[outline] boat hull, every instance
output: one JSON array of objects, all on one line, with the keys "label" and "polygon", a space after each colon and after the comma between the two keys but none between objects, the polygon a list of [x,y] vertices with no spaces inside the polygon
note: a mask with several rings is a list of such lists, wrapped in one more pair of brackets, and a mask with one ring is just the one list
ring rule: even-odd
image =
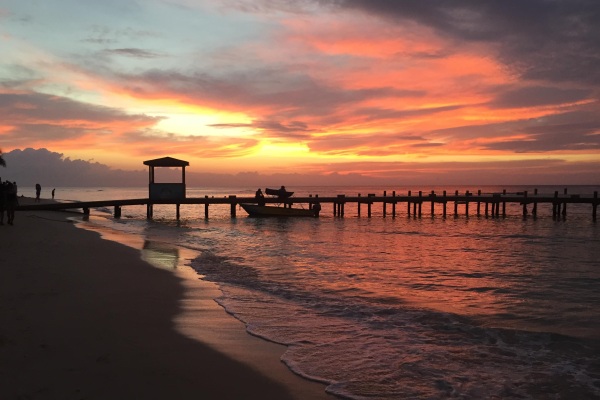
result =
[{"label": "boat hull", "polygon": [[311,210],[304,209],[298,208],[286,208],[282,207],[250,204],[239,204],[251,217],[317,217],[315,211]]}]

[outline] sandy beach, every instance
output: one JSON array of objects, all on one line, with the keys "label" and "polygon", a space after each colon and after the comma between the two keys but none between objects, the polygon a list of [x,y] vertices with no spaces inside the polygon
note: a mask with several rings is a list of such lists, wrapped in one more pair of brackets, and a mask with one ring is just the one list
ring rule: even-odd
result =
[{"label": "sandy beach", "polygon": [[[217,288],[183,269],[176,272],[158,268],[141,259],[139,250],[110,240],[102,240],[98,233],[78,228],[68,218],[70,213],[18,211],[14,226],[0,225],[0,398],[5,399],[265,399],[334,399],[324,392],[324,385],[305,380],[292,373],[278,360],[285,348],[254,337],[246,333],[242,324],[227,314],[213,301]],[[23,203],[32,199],[19,199]]]}]

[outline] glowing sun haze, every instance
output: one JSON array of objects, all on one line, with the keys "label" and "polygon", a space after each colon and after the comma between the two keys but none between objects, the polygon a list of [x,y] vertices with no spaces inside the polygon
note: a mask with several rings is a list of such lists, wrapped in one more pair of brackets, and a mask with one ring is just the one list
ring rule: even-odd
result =
[{"label": "glowing sun haze", "polygon": [[415,1],[393,0],[99,0],[4,0],[0,2],[0,147],[5,154],[15,149],[44,148],[72,159],[90,160],[119,169],[142,169],[142,161],[167,155],[189,161],[191,171],[231,174],[243,172],[313,174],[352,174],[400,182],[414,172],[425,180],[453,179],[458,183],[465,172],[482,183],[600,183],[600,2],[595,0]]}]

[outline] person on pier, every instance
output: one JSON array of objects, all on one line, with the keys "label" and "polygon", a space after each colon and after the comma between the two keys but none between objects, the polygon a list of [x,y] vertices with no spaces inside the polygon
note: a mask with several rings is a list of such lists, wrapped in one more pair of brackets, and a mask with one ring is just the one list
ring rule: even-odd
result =
[{"label": "person on pier", "polygon": [[286,198],[287,191],[285,187],[285,186],[282,185],[278,192],[279,192],[278,197],[281,198]]},{"label": "person on pier", "polygon": [[264,196],[263,192],[262,191],[259,187],[255,194],[255,198],[257,199],[258,205],[263,206],[265,205]]}]

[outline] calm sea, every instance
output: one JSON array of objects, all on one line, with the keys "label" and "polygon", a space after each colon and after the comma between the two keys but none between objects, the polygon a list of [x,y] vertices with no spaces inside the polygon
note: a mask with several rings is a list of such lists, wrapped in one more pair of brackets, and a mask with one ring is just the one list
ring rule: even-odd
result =
[{"label": "calm sea", "polygon": [[[407,217],[405,204],[398,207],[397,218],[384,217],[380,206],[373,206],[373,218],[357,217],[356,206],[347,205],[344,219],[336,217],[326,204],[320,219],[249,219],[241,209],[235,219],[230,218],[228,205],[210,207],[210,219],[204,220],[204,206],[181,206],[182,221],[174,222],[175,206],[155,207],[155,221],[145,220],[145,207],[124,207],[122,220],[110,218],[111,209],[92,211],[91,223],[144,237],[147,250],[168,252],[169,246],[187,247],[199,253],[191,265],[203,279],[216,282],[223,292],[217,303],[246,324],[249,333],[289,346],[282,359],[296,374],[328,384],[327,392],[353,399],[436,399],[440,398],[491,399],[600,399],[600,223],[592,221],[591,206],[569,206],[567,218],[554,220],[550,205],[540,206],[537,218],[523,218],[520,205],[509,206],[506,218],[489,218],[465,215],[460,207],[459,216],[443,218],[439,209],[432,218],[427,205],[422,218]],[[490,187],[448,188],[287,188],[299,195],[374,194],[443,190],[498,192],[505,188]],[[85,200],[147,197],[146,188],[123,189],[107,188],[73,189],[57,188],[58,200]],[[188,197],[252,195],[257,188],[188,188]],[[598,187],[567,187],[569,194],[592,194]],[[538,187],[540,193],[562,192],[564,188]],[[508,192],[528,190],[532,194],[534,187],[506,187]]]}]

